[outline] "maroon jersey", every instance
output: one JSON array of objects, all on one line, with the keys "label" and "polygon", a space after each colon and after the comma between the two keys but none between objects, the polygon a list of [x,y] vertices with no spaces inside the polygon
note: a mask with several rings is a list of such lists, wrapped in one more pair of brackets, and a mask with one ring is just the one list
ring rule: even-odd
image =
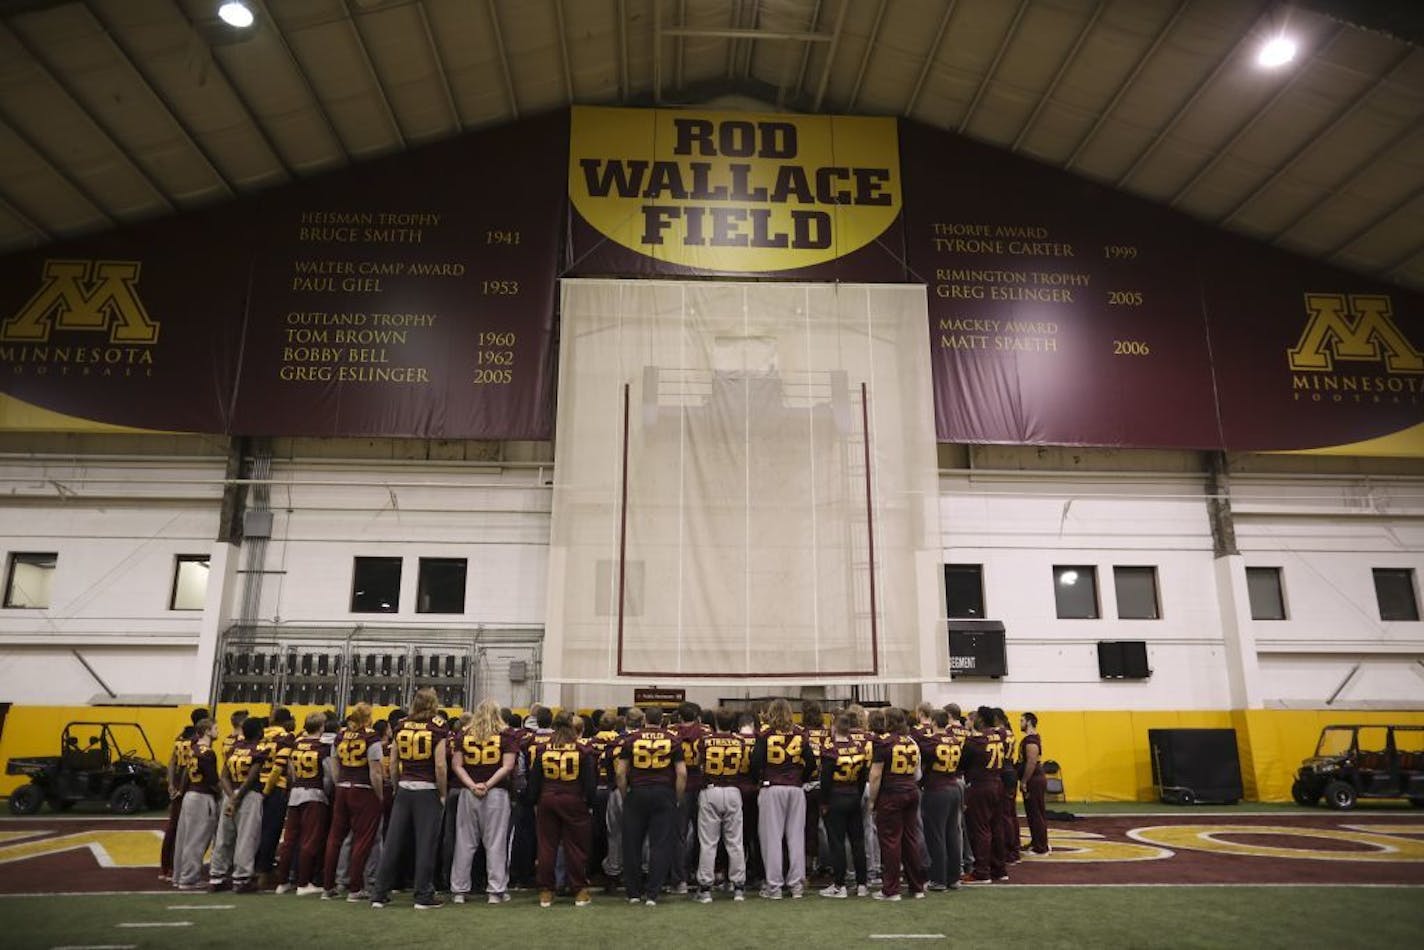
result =
[{"label": "maroon jersey", "polygon": [[430,720],[407,719],[402,721],[394,736],[395,755],[399,763],[399,781],[436,783],[435,754],[440,742],[446,740],[449,734],[444,719],[437,717]]},{"label": "maroon jersey", "polygon": [[913,737],[907,734],[890,734],[873,746],[873,762],[883,764],[880,792],[909,792],[916,788],[916,772],[920,762],[919,748]]},{"label": "maroon jersey", "polygon": [[260,743],[243,739],[237,739],[232,742],[222,767],[231,785],[236,789],[245,783],[254,767],[263,771],[266,757]]},{"label": "maroon jersey", "polygon": [[263,758],[260,782],[265,788],[275,770],[277,777],[276,787],[285,789],[288,785],[286,766],[291,750],[295,744],[295,737],[279,725],[266,727],[258,747],[258,752]]},{"label": "maroon jersey", "polygon": [[538,775],[542,795],[563,795],[584,797],[596,776],[596,762],[591,746],[580,741],[562,743],[554,742],[551,737],[540,737],[533,750],[531,761],[531,775]]},{"label": "maroon jersey", "polygon": [[501,768],[504,754],[518,754],[520,750],[518,737],[514,731],[507,729],[480,740],[473,732],[468,731],[457,737],[455,754],[460,756],[466,772],[474,783],[486,783]]},{"label": "maroon jersey", "polygon": [[186,790],[210,795],[216,797],[220,789],[217,758],[215,751],[210,747],[198,747],[196,744],[188,762]]},{"label": "maroon jersey", "polygon": [[1019,775],[1022,777],[1027,758],[1026,751],[1030,744],[1038,750],[1038,761],[1040,765],[1043,761],[1041,738],[1037,733],[1026,735],[1020,740],[1016,767]]},{"label": "maroon jersey", "polygon": [[800,727],[794,726],[789,731],[768,731],[758,739],[755,756],[761,780],[764,785],[800,785],[806,780],[808,771],[814,768],[815,760],[804,732]]},{"label": "maroon jersey", "polygon": [[962,769],[970,783],[987,781],[992,778],[997,780],[1007,758],[1000,733],[995,729],[989,729],[982,732],[972,732],[963,746]]},{"label": "maroon jersey", "polygon": [[811,754],[814,759],[819,760],[823,749],[832,739],[832,730],[821,724],[814,723],[808,726],[803,724],[803,730],[807,741],[811,747]]},{"label": "maroon jersey", "polygon": [[870,747],[864,740],[849,736],[845,737],[830,736],[822,745],[820,755],[820,786],[822,799],[828,799],[833,793],[853,793],[858,795],[866,779],[870,762]]},{"label": "maroon jersey", "polygon": [[699,751],[699,740],[710,732],[707,726],[699,721],[676,724],[674,731],[682,744],[683,758],[687,771],[687,791],[696,793],[702,786],[703,773]]},{"label": "maroon jersey", "polygon": [[962,759],[963,743],[959,736],[947,732],[917,738],[923,764],[923,787],[928,791],[943,789],[953,784],[959,778]]},{"label": "maroon jersey", "polygon": [[1003,769],[1013,769],[1014,765],[1015,736],[1012,728],[1005,726],[998,726],[997,729],[1000,734],[1004,750],[1004,754]]},{"label": "maroon jersey", "polygon": [[628,780],[630,787],[663,786],[674,788],[676,783],[675,764],[684,761],[682,745],[677,734],[660,728],[649,728],[628,733],[623,738],[618,757],[628,761]]},{"label": "maroon jersey", "polygon": [[331,746],[323,741],[321,735],[304,734],[297,739],[290,755],[295,788],[324,789],[325,763],[331,752]]},{"label": "maroon jersey", "polygon": [[188,769],[193,757],[194,741],[190,738],[183,738],[181,734],[175,741],[171,755],[174,767],[175,784],[181,792],[184,788],[188,774]]},{"label": "maroon jersey", "polygon": [[338,734],[334,752],[337,763],[337,783],[371,787],[370,764],[372,747],[378,743],[375,734],[372,730],[347,728]]},{"label": "maroon jersey", "polygon": [[597,784],[601,787],[611,786],[612,778],[611,768],[612,750],[620,737],[616,731],[610,730],[604,730],[597,733],[588,741],[597,761]]},{"label": "maroon jersey", "polygon": [[701,736],[697,742],[697,752],[701,766],[704,786],[724,787],[741,785],[743,776],[750,777],[750,764],[755,742],[753,736],[713,731]]}]

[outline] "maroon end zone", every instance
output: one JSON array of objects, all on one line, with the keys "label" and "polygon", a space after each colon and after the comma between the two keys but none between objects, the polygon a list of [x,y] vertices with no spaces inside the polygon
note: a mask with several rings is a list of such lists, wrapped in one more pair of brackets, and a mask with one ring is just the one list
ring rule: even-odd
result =
[{"label": "maroon end zone", "polygon": [[170,891],[172,886],[159,881],[159,854],[166,818],[130,819],[85,819],[43,815],[19,819],[0,819],[0,894],[64,893],[114,891]]}]

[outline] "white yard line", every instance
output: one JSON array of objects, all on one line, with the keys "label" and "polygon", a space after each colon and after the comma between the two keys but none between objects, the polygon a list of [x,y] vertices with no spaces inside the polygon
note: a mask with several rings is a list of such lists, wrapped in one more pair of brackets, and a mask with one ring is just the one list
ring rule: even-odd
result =
[{"label": "white yard line", "polygon": [[946,939],[946,935],[940,933],[930,934],[926,933],[924,934],[870,934],[868,939]]},{"label": "white yard line", "polygon": [[192,921],[174,921],[172,922],[126,922],[115,924],[120,928],[147,928],[170,927],[187,927],[192,926]]},{"label": "white yard line", "polygon": [[137,945],[131,944],[123,944],[121,945],[66,945],[53,947],[51,950],[136,950]]},{"label": "white yard line", "polygon": [[197,905],[188,905],[170,905],[166,909],[172,911],[205,910],[223,910],[234,909],[235,905],[222,904],[208,905],[199,904]]}]

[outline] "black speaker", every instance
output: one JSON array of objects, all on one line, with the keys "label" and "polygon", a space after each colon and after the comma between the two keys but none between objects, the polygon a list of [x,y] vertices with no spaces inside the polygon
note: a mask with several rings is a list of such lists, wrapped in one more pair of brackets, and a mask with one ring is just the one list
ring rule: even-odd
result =
[{"label": "black speaker", "polygon": [[997,621],[980,621],[950,620],[949,625],[949,649],[951,678],[970,676],[1003,677],[1007,673],[1004,624]]},{"label": "black speaker", "polygon": [[1101,679],[1149,679],[1152,671],[1148,668],[1146,641],[1099,641],[1098,646],[1098,660]]},{"label": "black speaker", "polygon": [[1154,785],[1158,788],[1162,802],[1176,804],[1212,803],[1221,804],[1236,804],[1244,796],[1235,731],[1231,729],[1153,729],[1148,731]]}]

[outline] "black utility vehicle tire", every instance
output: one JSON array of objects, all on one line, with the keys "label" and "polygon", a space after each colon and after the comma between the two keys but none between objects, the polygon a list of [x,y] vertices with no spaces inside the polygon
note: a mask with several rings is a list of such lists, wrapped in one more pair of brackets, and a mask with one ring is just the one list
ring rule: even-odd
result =
[{"label": "black utility vehicle tire", "polygon": [[9,798],[9,808],[12,814],[19,815],[33,815],[39,811],[45,799],[44,791],[38,786],[31,782],[15,790]]},{"label": "black utility vehicle tire", "polygon": [[126,783],[115,788],[110,797],[110,808],[115,814],[128,815],[139,813],[145,809],[145,793],[143,788],[133,783]]},{"label": "black utility vehicle tire", "polygon": [[1312,796],[1309,792],[1305,784],[1297,780],[1292,786],[1291,793],[1293,800],[1299,805],[1309,807],[1315,806],[1319,801],[1319,794]]},{"label": "black utility vehicle tire", "polygon": [[1357,797],[1355,789],[1347,783],[1339,780],[1335,780],[1328,783],[1324,788],[1323,795],[1326,802],[1330,807],[1339,810],[1347,810],[1353,808],[1356,803]]}]

